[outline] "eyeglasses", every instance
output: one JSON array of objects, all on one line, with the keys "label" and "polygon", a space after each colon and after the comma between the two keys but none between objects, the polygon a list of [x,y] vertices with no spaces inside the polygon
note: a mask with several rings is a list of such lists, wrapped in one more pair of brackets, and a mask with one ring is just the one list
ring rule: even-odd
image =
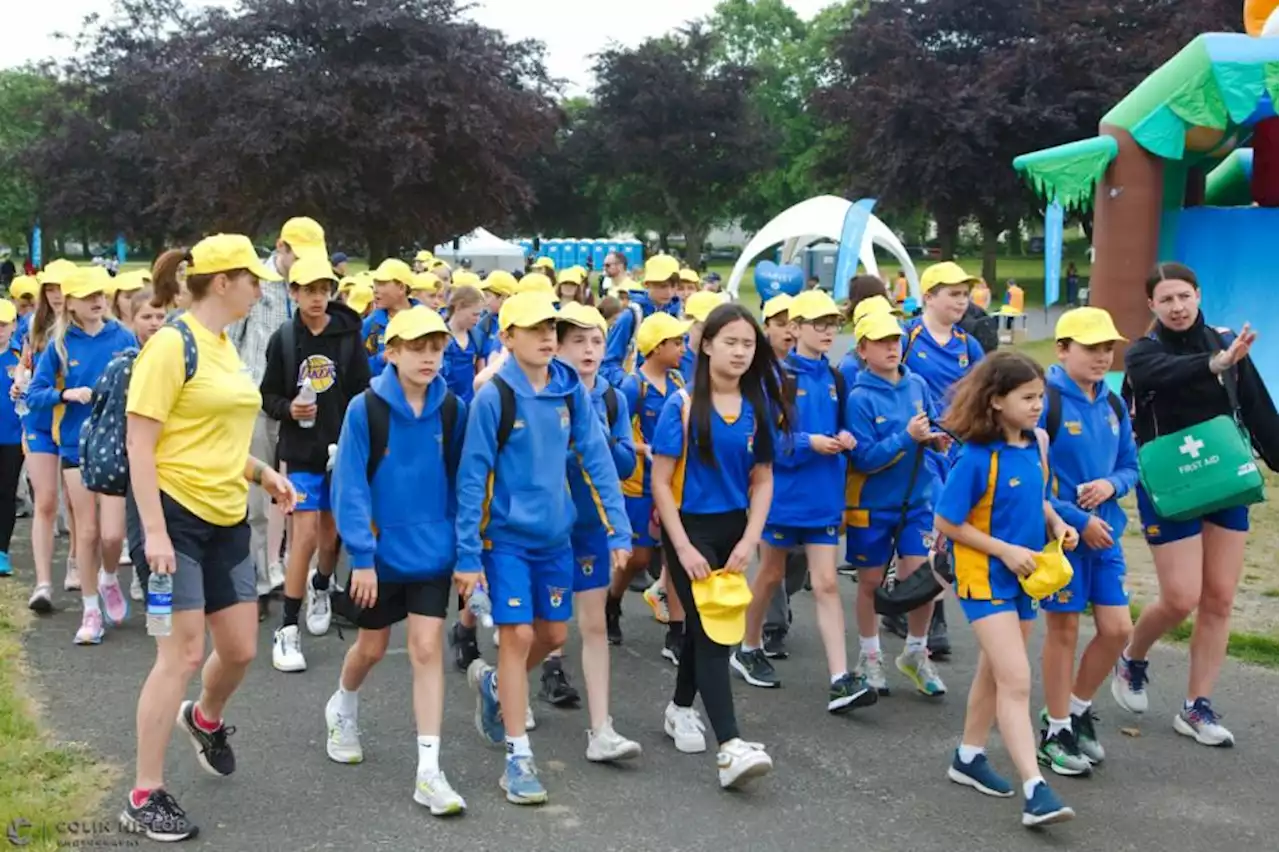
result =
[{"label": "eyeglasses", "polygon": [[827,318],[807,323],[816,331],[820,333],[825,333],[839,329],[840,324],[839,320]]}]

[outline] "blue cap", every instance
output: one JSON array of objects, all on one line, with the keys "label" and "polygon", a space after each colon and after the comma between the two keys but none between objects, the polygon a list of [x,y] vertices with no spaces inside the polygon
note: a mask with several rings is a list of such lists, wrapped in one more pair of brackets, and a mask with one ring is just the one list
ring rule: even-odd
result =
[{"label": "blue cap", "polygon": [[349,259],[345,253],[341,252],[335,252],[330,259],[331,265],[337,266],[336,265],[347,262]]}]

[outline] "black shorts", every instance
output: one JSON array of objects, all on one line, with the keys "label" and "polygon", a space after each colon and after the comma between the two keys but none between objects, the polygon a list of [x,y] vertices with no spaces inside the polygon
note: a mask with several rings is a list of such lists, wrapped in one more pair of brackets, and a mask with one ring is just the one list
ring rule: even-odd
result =
[{"label": "black shorts", "polygon": [[79,469],[80,464],[67,458],[68,457],[59,456],[59,466],[61,470],[68,470]]},{"label": "black shorts", "polygon": [[344,614],[349,614],[358,628],[368,630],[382,630],[404,620],[411,614],[443,619],[447,616],[450,600],[453,596],[453,581],[451,573],[440,577],[402,583],[379,580],[377,590],[377,600],[372,608],[361,609],[351,600],[349,590],[343,605]]}]

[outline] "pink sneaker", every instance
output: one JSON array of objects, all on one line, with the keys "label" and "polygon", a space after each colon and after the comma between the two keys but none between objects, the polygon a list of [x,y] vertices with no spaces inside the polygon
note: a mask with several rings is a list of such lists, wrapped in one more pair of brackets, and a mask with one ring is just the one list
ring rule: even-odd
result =
[{"label": "pink sneaker", "polygon": [[82,623],[75,635],[74,642],[78,645],[96,645],[101,643],[104,632],[103,618],[100,610],[85,610],[82,617]]},{"label": "pink sneaker", "polygon": [[99,585],[99,593],[107,623],[113,626],[120,625],[129,615],[129,603],[116,576],[100,570],[98,575]]}]

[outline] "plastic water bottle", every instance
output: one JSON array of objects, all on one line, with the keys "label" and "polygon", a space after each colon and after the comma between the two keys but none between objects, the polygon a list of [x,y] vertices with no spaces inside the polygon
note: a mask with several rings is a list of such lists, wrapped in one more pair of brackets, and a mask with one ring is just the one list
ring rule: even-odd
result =
[{"label": "plastic water bottle", "polygon": [[149,578],[147,588],[147,602],[146,623],[148,636],[167,636],[171,634],[172,624],[172,607],[173,579],[171,574],[152,573]]},{"label": "plastic water bottle", "polygon": [[[306,377],[300,384],[300,389],[297,396],[297,401],[302,405],[314,405],[318,398],[310,377]],[[310,429],[314,427],[315,423],[314,418],[306,420],[300,420],[297,424],[302,428]]]},{"label": "plastic water bottle", "polygon": [[29,412],[29,408],[26,397],[28,383],[31,376],[25,366],[19,365],[18,369],[14,378],[14,382],[22,388],[21,392],[15,402],[15,412],[20,417],[25,417]]},{"label": "plastic water bottle", "polygon": [[481,626],[488,629],[493,627],[492,602],[486,590],[478,584],[473,591],[468,601],[468,610],[474,615]]}]

